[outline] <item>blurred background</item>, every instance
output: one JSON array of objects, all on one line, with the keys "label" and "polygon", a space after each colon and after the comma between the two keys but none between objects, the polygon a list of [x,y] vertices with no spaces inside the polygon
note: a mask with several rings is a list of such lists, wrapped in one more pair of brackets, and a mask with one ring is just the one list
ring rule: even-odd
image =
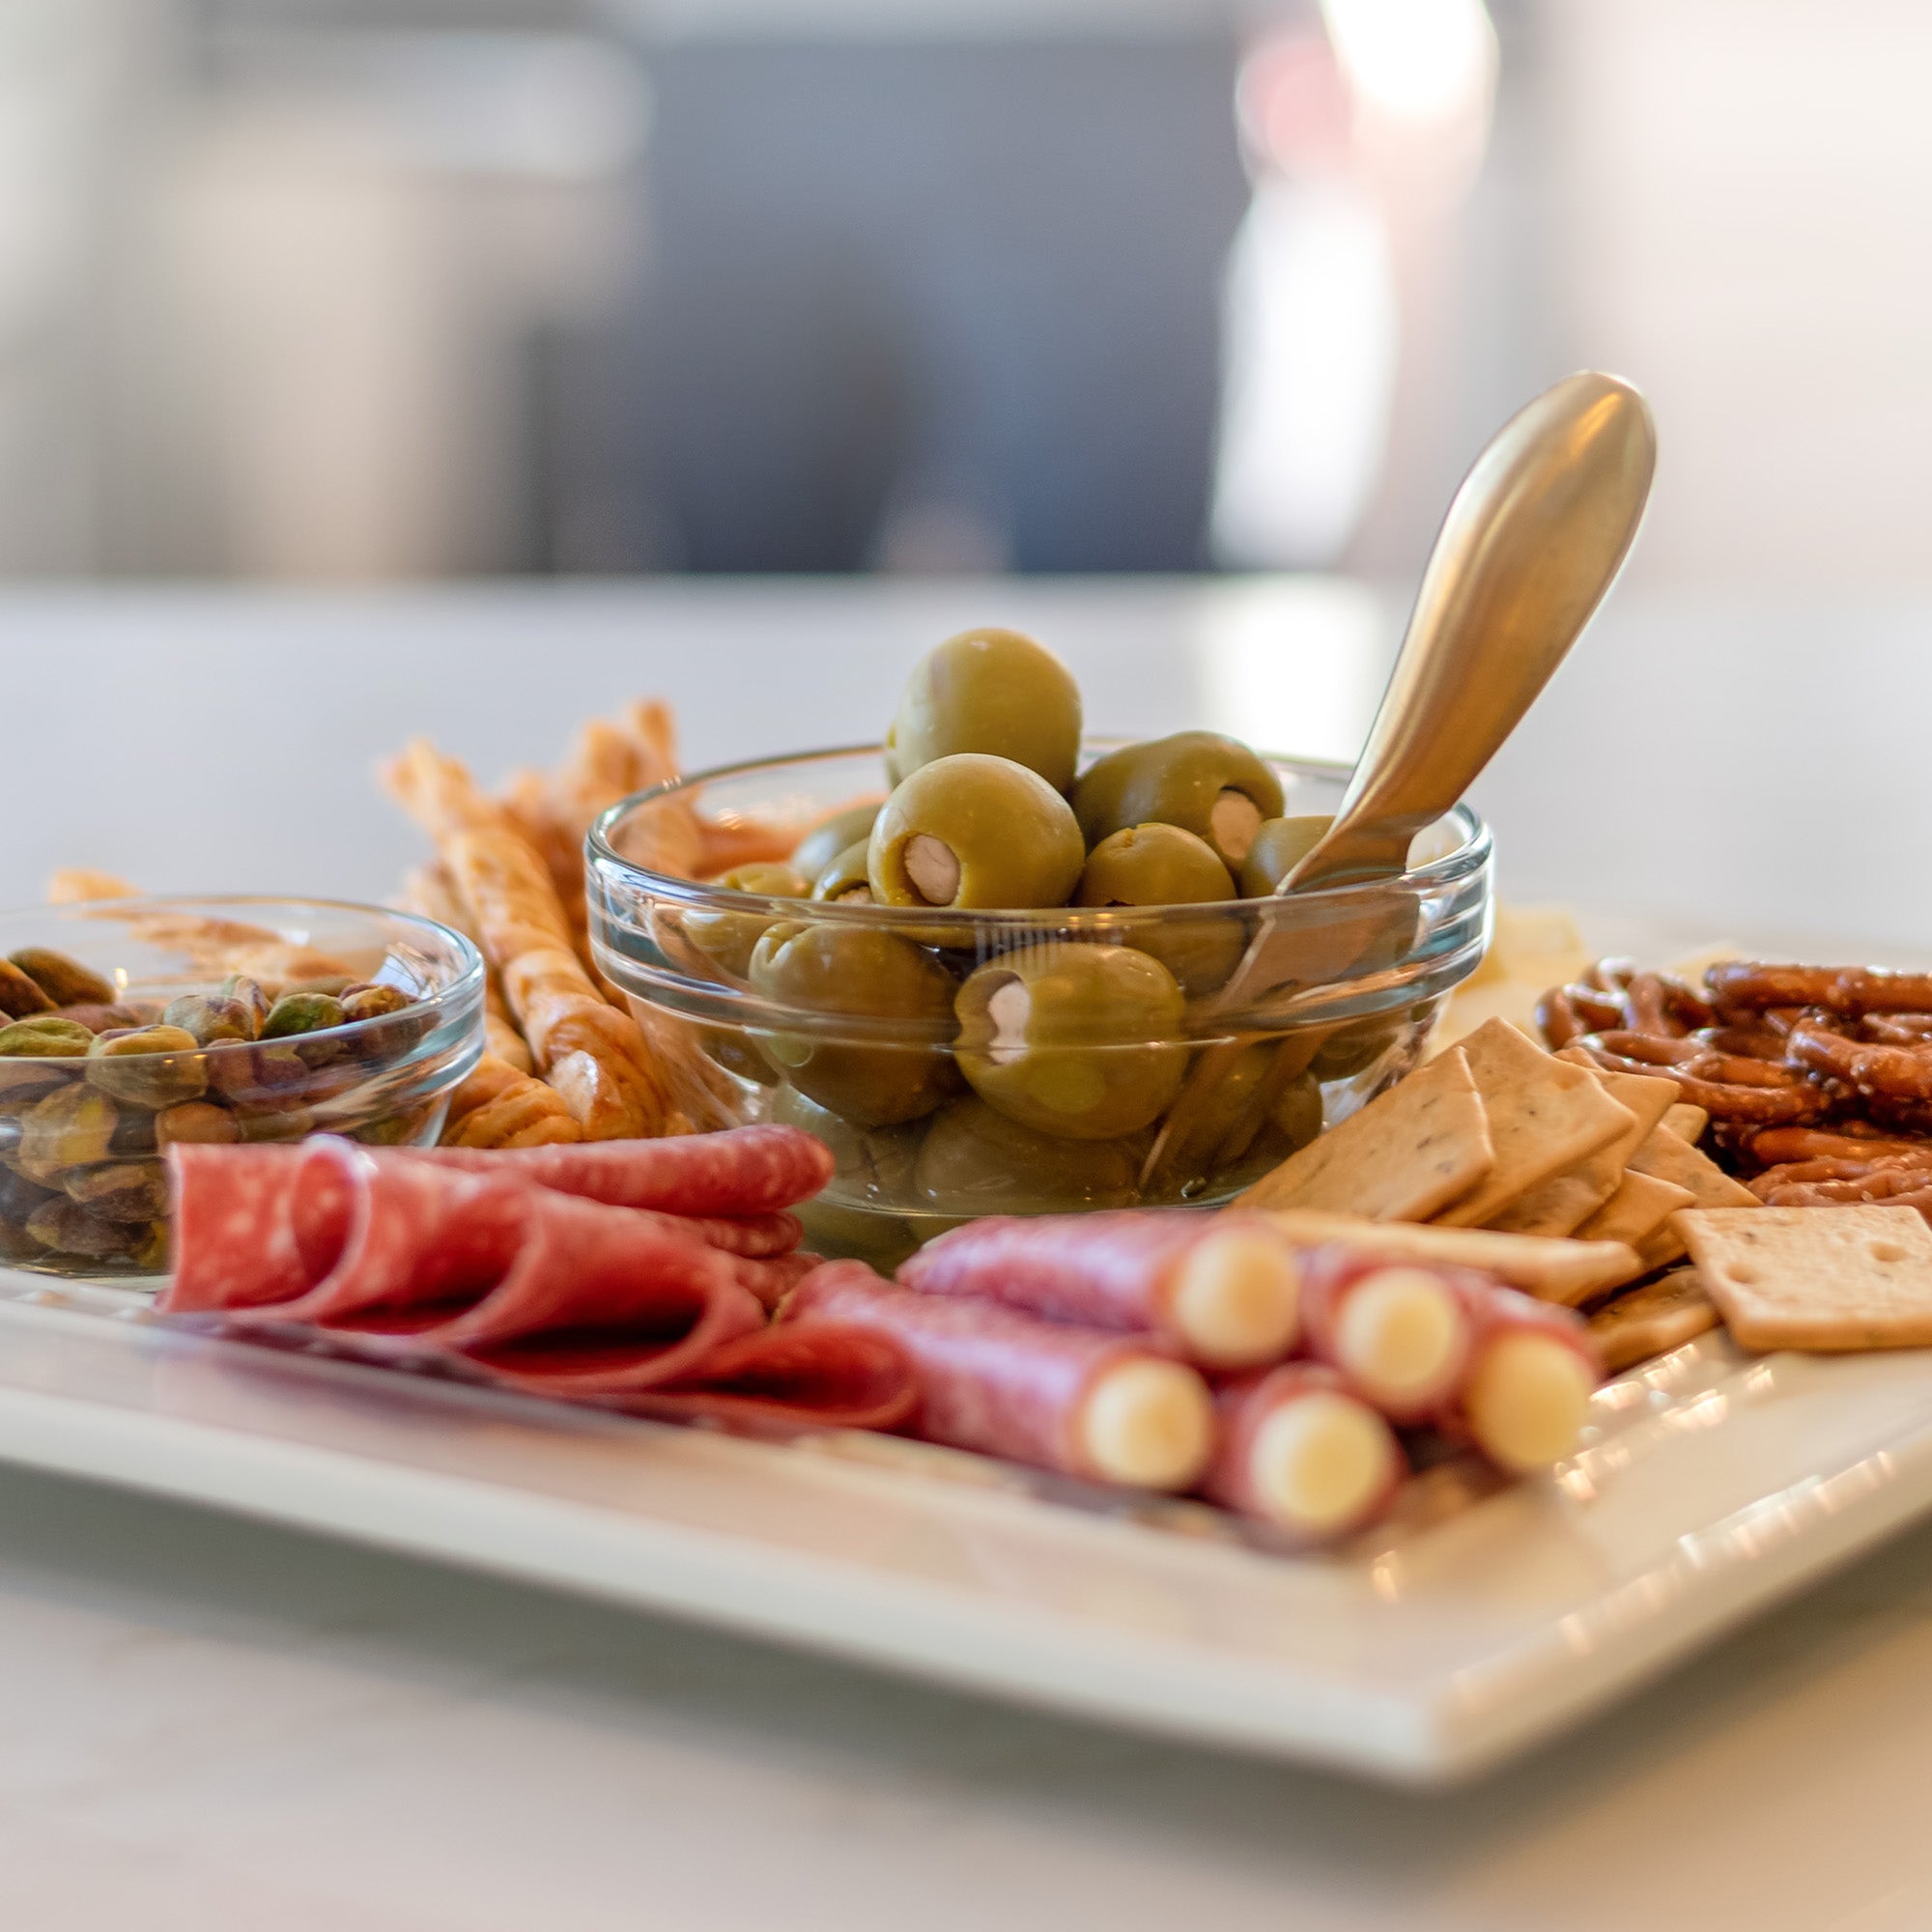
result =
[{"label": "blurred background", "polygon": [[1932,474],[1915,458],[1932,431],[1932,12],[1918,0],[7,0],[0,8],[0,572],[16,577],[206,577],[356,583],[513,574],[1338,569],[1372,578],[1412,575],[1452,484],[1490,428],[1548,379],[1589,363],[1637,378],[1665,424],[1665,467],[1636,572],[1652,584],[1919,586],[1932,577]]}]

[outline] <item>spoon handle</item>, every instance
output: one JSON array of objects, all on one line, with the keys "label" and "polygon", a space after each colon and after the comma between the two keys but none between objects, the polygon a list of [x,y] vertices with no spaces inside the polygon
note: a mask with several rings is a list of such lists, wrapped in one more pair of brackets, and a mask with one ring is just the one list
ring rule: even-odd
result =
[{"label": "spoon handle", "polygon": [[1553,385],[1513,417],[1485,448],[1453,498],[1430,557],[1405,639],[1369,739],[1333,826],[1282,883],[1284,893],[1403,871],[1410,839],[1455,804],[1510,734],[1570,649],[1614,578],[1636,532],[1655,466],[1655,432],[1647,407],[1635,389],[1606,375],[1584,371]]},{"label": "spoon handle", "polygon": [[[1554,384],[1510,419],[1486,447],[1454,497],[1432,551],[1402,647],[1355,774],[1331,827],[1277,888],[1281,894],[1398,876],[1406,869],[1410,839],[1453,807],[1515,727],[1578,637],[1628,554],[1643,513],[1655,467],[1655,427],[1639,392],[1608,375],[1584,371]],[[1265,921],[1208,1010],[1228,1015],[1277,987],[1337,980],[1370,955],[1395,960],[1414,944],[1413,908],[1406,906],[1301,929]],[[1256,1036],[1209,1045],[1199,1054],[1142,1167],[1142,1189],[1151,1188],[1193,1139],[1213,1095]],[[1315,1050],[1301,1036],[1284,1037],[1261,1090],[1264,1099]]]}]

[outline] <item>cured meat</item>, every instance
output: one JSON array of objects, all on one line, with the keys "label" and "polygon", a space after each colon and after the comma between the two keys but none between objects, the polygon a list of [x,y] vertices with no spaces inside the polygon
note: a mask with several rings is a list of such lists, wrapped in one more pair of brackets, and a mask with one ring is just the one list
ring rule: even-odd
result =
[{"label": "cured meat", "polygon": [[409,1151],[404,1157],[479,1172],[507,1172],[551,1188],[617,1206],[657,1209],[692,1216],[745,1216],[787,1208],[812,1196],[831,1180],[835,1160],[823,1143],[802,1129],[771,1123],[702,1134],[645,1140],[622,1140],[486,1151],[451,1147]]},{"label": "cured meat", "polygon": [[798,1251],[768,1257],[731,1257],[733,1277],[753,1293],[767,1311],[776,1311],[786,1295],[813,1270],[824,1264],[824,1258],[809,1251]]},{"label": "cured meat", "polygon": [[1200,1476],[1212,1443],[1212,1402],[1200,1377],[1153,1339],[1055,1324],[984,1301],[924,1294],[887,1283],[859,1262],[835,1262],[812,1272],[795,1291],[782,1311],[784,1324],[846,1323],[881,1331],[901,1345],[920,1375],[921,1400],[912,1427],[926,1438],[1093,1480],[1161,1490],[1185,1489]]},{"label": "cured meat", "polygon": [[1307,1353],[1340,1371],[1355,1391],[1392,1421],[1416,1422],[1435,1416],[1462,1383],[1487,1296],[1497,1292],[1485,1278],[1461,1269],[1386,1263],[1340,1248],[1312,1251],[1305,1259],[1303,1320]]},{"label": "cured meat", "polygon": [[621,1403],[630,1411],[674,1418],[704,1417],[724,1421],[809,1422],[824,1427],[887,1430],[905,1422],[919,1404],[919,1383],[911,1358],[890,1335],[824,1321],[771,1327],[728,1342],[712,1350],[695,1371]]},{"label": "cured meat", "polygon": [[1300,1273],[1294,1250],[1264,1219],[1233,1213],[1210,1216],[1186,1208],[1055,1216],[987,1218],[947,1232],[916,1254],[897,1270],[900,1283],[923,1293],[984,1298],[1050,1320],[1126,1331],[1164,1334],[1190,1360],[1213,1369],[1244,1368],[1280,1360],[1294,1343],[1299,1318]]},{"label": "cured meat", "polygon": [[289,1301],[309,1290],[322,1270],[310,1258],[334,1252],[348,1210],[346,1184],[329,1167],[305,1179],[305,1149],[277,1146],[221,1146],[176,1143],[170,1150],[175,1220],[173,1276],[158,1304],[167,1313],[197,1313]]},{"label": "cured meat", "polygon": [[1520,1474],[1546,1468],[1575,1452],[1587,1420],[1591,1394],[1605,1378],[1602,1361],[1584,1320],[1573,1311],[1544,1303],[1512,1290],[1492,1289],[1480,1311],[1465,1374],[1440,1417],[1446,1433],[1468,1439],[1501,1468]]},{"label": "cured meat", "polygon": [[1269,1524],[1306,1547],[1332,1542],[1353,1533],[1379,1516],[1397,1493],[1408,1469],[1400,1446],[1385,1419],[1350,1390],[1343,1376],[1321,1364],[1297,1362],[1231,1381],[1216,1394],[1221,1437],[1201,1491],[1215,1502]]}]

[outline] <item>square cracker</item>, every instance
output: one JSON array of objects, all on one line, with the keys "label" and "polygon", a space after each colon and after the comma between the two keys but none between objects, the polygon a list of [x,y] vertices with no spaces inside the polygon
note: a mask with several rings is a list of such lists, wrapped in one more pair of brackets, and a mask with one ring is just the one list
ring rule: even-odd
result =
[{"label": "square cracker", "polygon": [[1437,1224],[1406,1225],[1369,1222],[1355,1216],[1292,1208],[1268,1213],[1268,1220],[1292,1241],[1335,1245],[1383,1261],[1476,1268],[1542,1300],[1574,1306],[1634,1277],[1640,1269],[1635,1252],[1621,1244],[1538,1237],[1489,1231],[1447,1228]]},{"label": "square cracker", "polygon": [[1552,1236],[1570,1236],[1617,1192],[1630,1158],[1662,1120],[1680,1091],[1675,1081],[1596,1069],[1595,1076],[1611,1097],[1633,1114],[1633,1124],[1577,1165],[1548,1178],[1504,1208],[1488,1225],[1499,1231]]},{"label": "square cracker", "polygon": [[1438,1216],[1446,1226],[1482,1227],[1538,1183],[1584,1159],[1632,1126],[1634,1116],[1608,1094],[1594,1071],[1560,1063],[1504,1020],[1489,1021],[1464,1040],[1462,1048],[1482,1101],[1495,1153],[1492,1167],[1477,1185]]},{"label": "square cracker", "polygon": [[1662,1125],[1646,1137],[1630,1158],[1630,1170],[1683,1187],[1694,1196],[1693,1206],[1702,1208],[1752,1208],[1762,1205],[1749,1189],[1723,1172],[1710,1157]]},{"label": "square cracker", "polygon": [[1480,1097],[1463,1049],[1454,1048],[1406,1076],[1329,1132],[1321,1135],[1253,1184],[1236,1203],[1246,1208],[1325,1209],[1378,1221],[1422,1221],[1479,1183],[1494,1164],[1494,1152]]},{"label": "square cracker", "polygon": [[1932,1229],[1914,1208],[1873,1206],[1690,1209],[1677,1217],[1702,1280],[1739,1344],[1754,1350],[1835,1351],[1932,1346]]},{"label": "square cracker", "polygon": [[1577,1238],[1620,1240],[1637,1248],[1641,1256],[1650,1237],[1663,1230],[1673,1213],[1696,1206],[1696,1197],[1687,1188],[1633,1171],[1627,1173],[1615,1195],[1577,1230]]},{"label": "square cracker", "polygon": [[1613,1373],[1678,1347],[1716,1326],[1720,1317],[1694,1267],[1683,1267],[1613,1299],[1590,1317],[1589,1329],[1608,1372]]},{"label": "square cracker", "polygon": [[1709,1122],[1710,1116],[1707,1110],[1691,1103],[1679,1101],[1668,1110],[1661,1125],[1693,1147],[1700,1141]]}]

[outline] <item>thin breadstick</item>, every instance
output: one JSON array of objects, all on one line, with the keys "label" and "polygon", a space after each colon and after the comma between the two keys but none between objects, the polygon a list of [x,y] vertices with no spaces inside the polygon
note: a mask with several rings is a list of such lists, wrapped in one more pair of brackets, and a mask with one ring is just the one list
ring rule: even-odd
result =
[{"label": "thin breadstick", "polygon": [[576,1142],[586,1137],[561,1095],[546,1084],[488,1053],[452,1095],[440,1144],[475,1148],[507,1148]]},{"label": "thin breadstick", "polygon": [[[397,900],[400,908],[433,920],[474,941],[473,922],[440,862],[415,868],[408,877]],[[505,1004],[497,972],[486,959],[484,1016],[487,1052],[526,1076],[533,1071],[529,1050]]]},{"label": "thin breadstick", "polygon": [[651,1137],[665,1133],[674,1108],[636,1021],[602,999],[580,960],[548,869],[498,804],[484,796],[464,766],[418,739],[385,774],[391,789],[435,842],[474,924],[478,942],[499,972],[505,996],[540,1070],[549,1075],[572,1054],[586,1053],[604,1071],[603,1081],[588,1080],[581,1067],[566,1068],[558,1091],[592,1116],[578,1122],[607,1137]]}]

